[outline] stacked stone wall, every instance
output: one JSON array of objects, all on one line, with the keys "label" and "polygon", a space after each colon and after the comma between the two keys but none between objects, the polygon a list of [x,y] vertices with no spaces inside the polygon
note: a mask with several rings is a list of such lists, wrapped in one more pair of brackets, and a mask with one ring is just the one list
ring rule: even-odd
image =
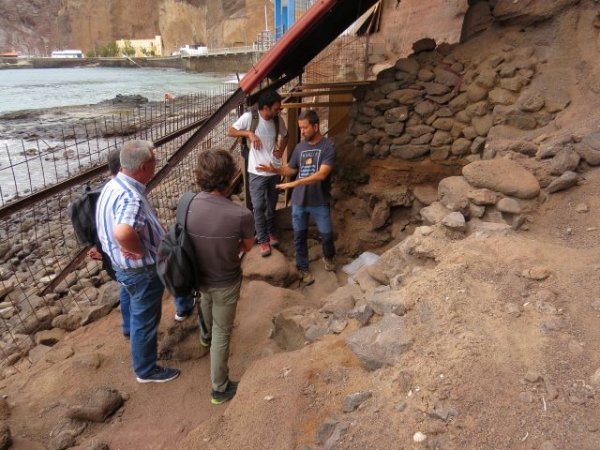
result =
[{"label": "stacked stone wall", "polygon": [[[440,224],[451,230],[460,231],[526,229],[532,212],[548,195],[577,185],[587,167],[600,165],[600,132],[570,132],[557,125],[557,114],[570,114],[571,98],[565,86],[552,84],[546,73],[556,61],[549,61],[538,47],[501,43],[468,60],[461,48],[443,44],[437,47],[430,38],[415,43],[415,53],[380,71],[372,84],[356,91],[349,133],[353,147],[368,160],[368,183],[353,189],[354,193],[365,205],[374,239],[383,236],[388,240],[397,235],[394,223],[398,208],[408,208],[409,223]],[[421,181],[413,175],[428,170],[433,179]]]},{"label": "stacked stone wall", "polygon": [[468,161],[492,157],[484,152],[487,135],[493,126],[503,125],[523,130],[530,130],[545,126],[570,102],[568,98],[546,98],[541,92],[528,88],[537,71],[540,62],[532,47],[518,48],[506,46],[503,51],[491,55],[478,63],[471,63],[437,48],[398,60],[394,66],[379,73],[373,85],[356,93],[357,99],[352,112],[353,120],[350,132],[367,157],[380,158],[392,157],[408,160],[427,157],[434,161],[457,160],[464,159]]}]

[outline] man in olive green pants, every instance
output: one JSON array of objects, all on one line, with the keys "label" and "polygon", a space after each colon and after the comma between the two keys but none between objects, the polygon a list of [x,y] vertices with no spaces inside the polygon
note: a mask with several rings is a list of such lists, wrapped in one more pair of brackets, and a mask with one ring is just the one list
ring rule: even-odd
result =
[{"label": "man in olive green pants", "polygon": [[200,304],[204,326],[200,326],[200,344],[211,349],[211,403],[220,404],[232,399],[237,390],[237,382],[230,380],[228,366],[229,348],[237,302],[239,298],[242,279],[240,252],[249,252],[253,245],[255,232],[253,215],[249,210],[230,201],[225,195],[227,189],[236,172],[236,166],[229,152],[222,150],[207,150],[200,153],[197,161],[196,180],[202,191],[194,197],[189,206],[186,222],[187,233],[193,243],[199,270],[200,288],[202,296]]},{"label": "man in olive green pants", "polygon": [[210,348],[212,391],[212,403],[217,404],[222,403],[215,399],[215,392],[220,392],[219,389],[224,389],[227,393],[227,380],[237,388],[237,383],[229,380],[228,360],[230,339],[235,317],[237,302],[240,293],[241,281],[227,288],[211,288],[201,289],[202,296],[200,304],[207,334],[203,337],[201,331],[200,344]]}]

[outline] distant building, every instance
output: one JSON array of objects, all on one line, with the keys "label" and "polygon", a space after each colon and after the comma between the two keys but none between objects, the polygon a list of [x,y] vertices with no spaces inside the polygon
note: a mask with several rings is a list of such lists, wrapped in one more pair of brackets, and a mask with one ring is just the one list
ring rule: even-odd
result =
[{"label": "distant building", "polygon": [[208,55],[208,48],[203,44],[189,44],[179,49],[179,54],[183,56],[191,56]]},{"label": "distant building", "polygon": [[155,36],[155,39],[137,39],[129,40],[123,39],[115,41],[122,54],[136,57],[153,56],[163,56],[163,44],[161,36]]},{"label": "distant building", "polygon": [[56,51],[52,51],[51,56],[53,58],[83,58],[84,56],[83,52],[80,50],[54,50]]}]

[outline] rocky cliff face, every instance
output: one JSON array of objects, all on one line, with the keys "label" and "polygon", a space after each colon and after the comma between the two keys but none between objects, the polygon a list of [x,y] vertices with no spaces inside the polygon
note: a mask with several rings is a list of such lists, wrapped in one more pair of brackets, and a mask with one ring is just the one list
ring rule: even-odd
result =
[{"label": "rocky cliff face", "polygon": [[[100,47],[113,40],[150,38],[156,35],[162,35],[166,54],[188,43],[205,43],[212,47],[222,47],[251,44],[264,28],[264,0],[111,0],[104,2],[89,0],[0,0],[0,51],[20,51],[24,53],[43,55],[57,48],[79,48],[85,51]],[[268,1],[268,17],[272,18],[272,6]]]},{"label": "rocky cliff face", "polygon": [[373,38],[374,41],[384,42],[388,56],[391,58],[408,56],[413,50],[412,45],[420,39],[429,38],[435,40],[436,44],[445,43],[454,44],[468,39],[491,26],[493,22],[516,25],[529,25],[549,19],[567,7],[579,2],[579,0],[401,0],[384,2],[380,33]]}]

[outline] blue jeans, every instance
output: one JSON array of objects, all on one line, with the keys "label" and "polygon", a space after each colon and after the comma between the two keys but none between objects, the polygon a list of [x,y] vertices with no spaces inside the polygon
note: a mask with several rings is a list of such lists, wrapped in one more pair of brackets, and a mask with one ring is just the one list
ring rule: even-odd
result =
[{"label": "blue jeans", "polygon": [[174,300],[176,313],[181,316],[185,316],[185,315],[189,314],[194,306],[194,298],[193,294],[188,296],[177,296]]},{"label": "blue jeans", "polygon": [[278,193],[276,186],[280,180],[280,176],[265,176],[249,174],[249,188],[253,208],[253,212],[258,243],[269,242],[269,234],[274,233],[274,218],[278,197]]},{"label": "blue jeans", "polygon": [[150,374],[156,366],[157,354],[157,333],[161,315],[162,298],[164,287],[158,277],[154,265],[135,270],[116,270],[117,279],[128,293],[130,298],[129,307],[130,318],[129,322],[130,328],[131,353],[133,369],[137,377],[144,378]]},{"label": "blue jeans", "polygon": [[[124,335],[130,335],[130,297],[128,291],[121,285],[119,300],[120,300],[120,306],[123,322],[122,330]],[[181,316],[188,314],[192,309],[194,305],[194,299],[193,294],[189,296],[179,296],[174,298],[176,313]]]},{"label": "blue jeans", "polygon": [[130,335],[130,297],[129,293],[125,287],[121,284],[120,289],[119,297],[121,313],[123,321],[122,327],[122,331],[124,335]]},{"label": "blue jeans", "polygon": [[299,270],[308,270],[309,265],[307,239],[308,235],[308,227],[309,215],[313,217],[321,237],[323,255],[327,258],[333,258],[335,255],[335,251],[332,226],[329,205],[311,206],[303,206],[292,204],[292,224],[294,232],[294,239],[296,258],[296,265]]}]

